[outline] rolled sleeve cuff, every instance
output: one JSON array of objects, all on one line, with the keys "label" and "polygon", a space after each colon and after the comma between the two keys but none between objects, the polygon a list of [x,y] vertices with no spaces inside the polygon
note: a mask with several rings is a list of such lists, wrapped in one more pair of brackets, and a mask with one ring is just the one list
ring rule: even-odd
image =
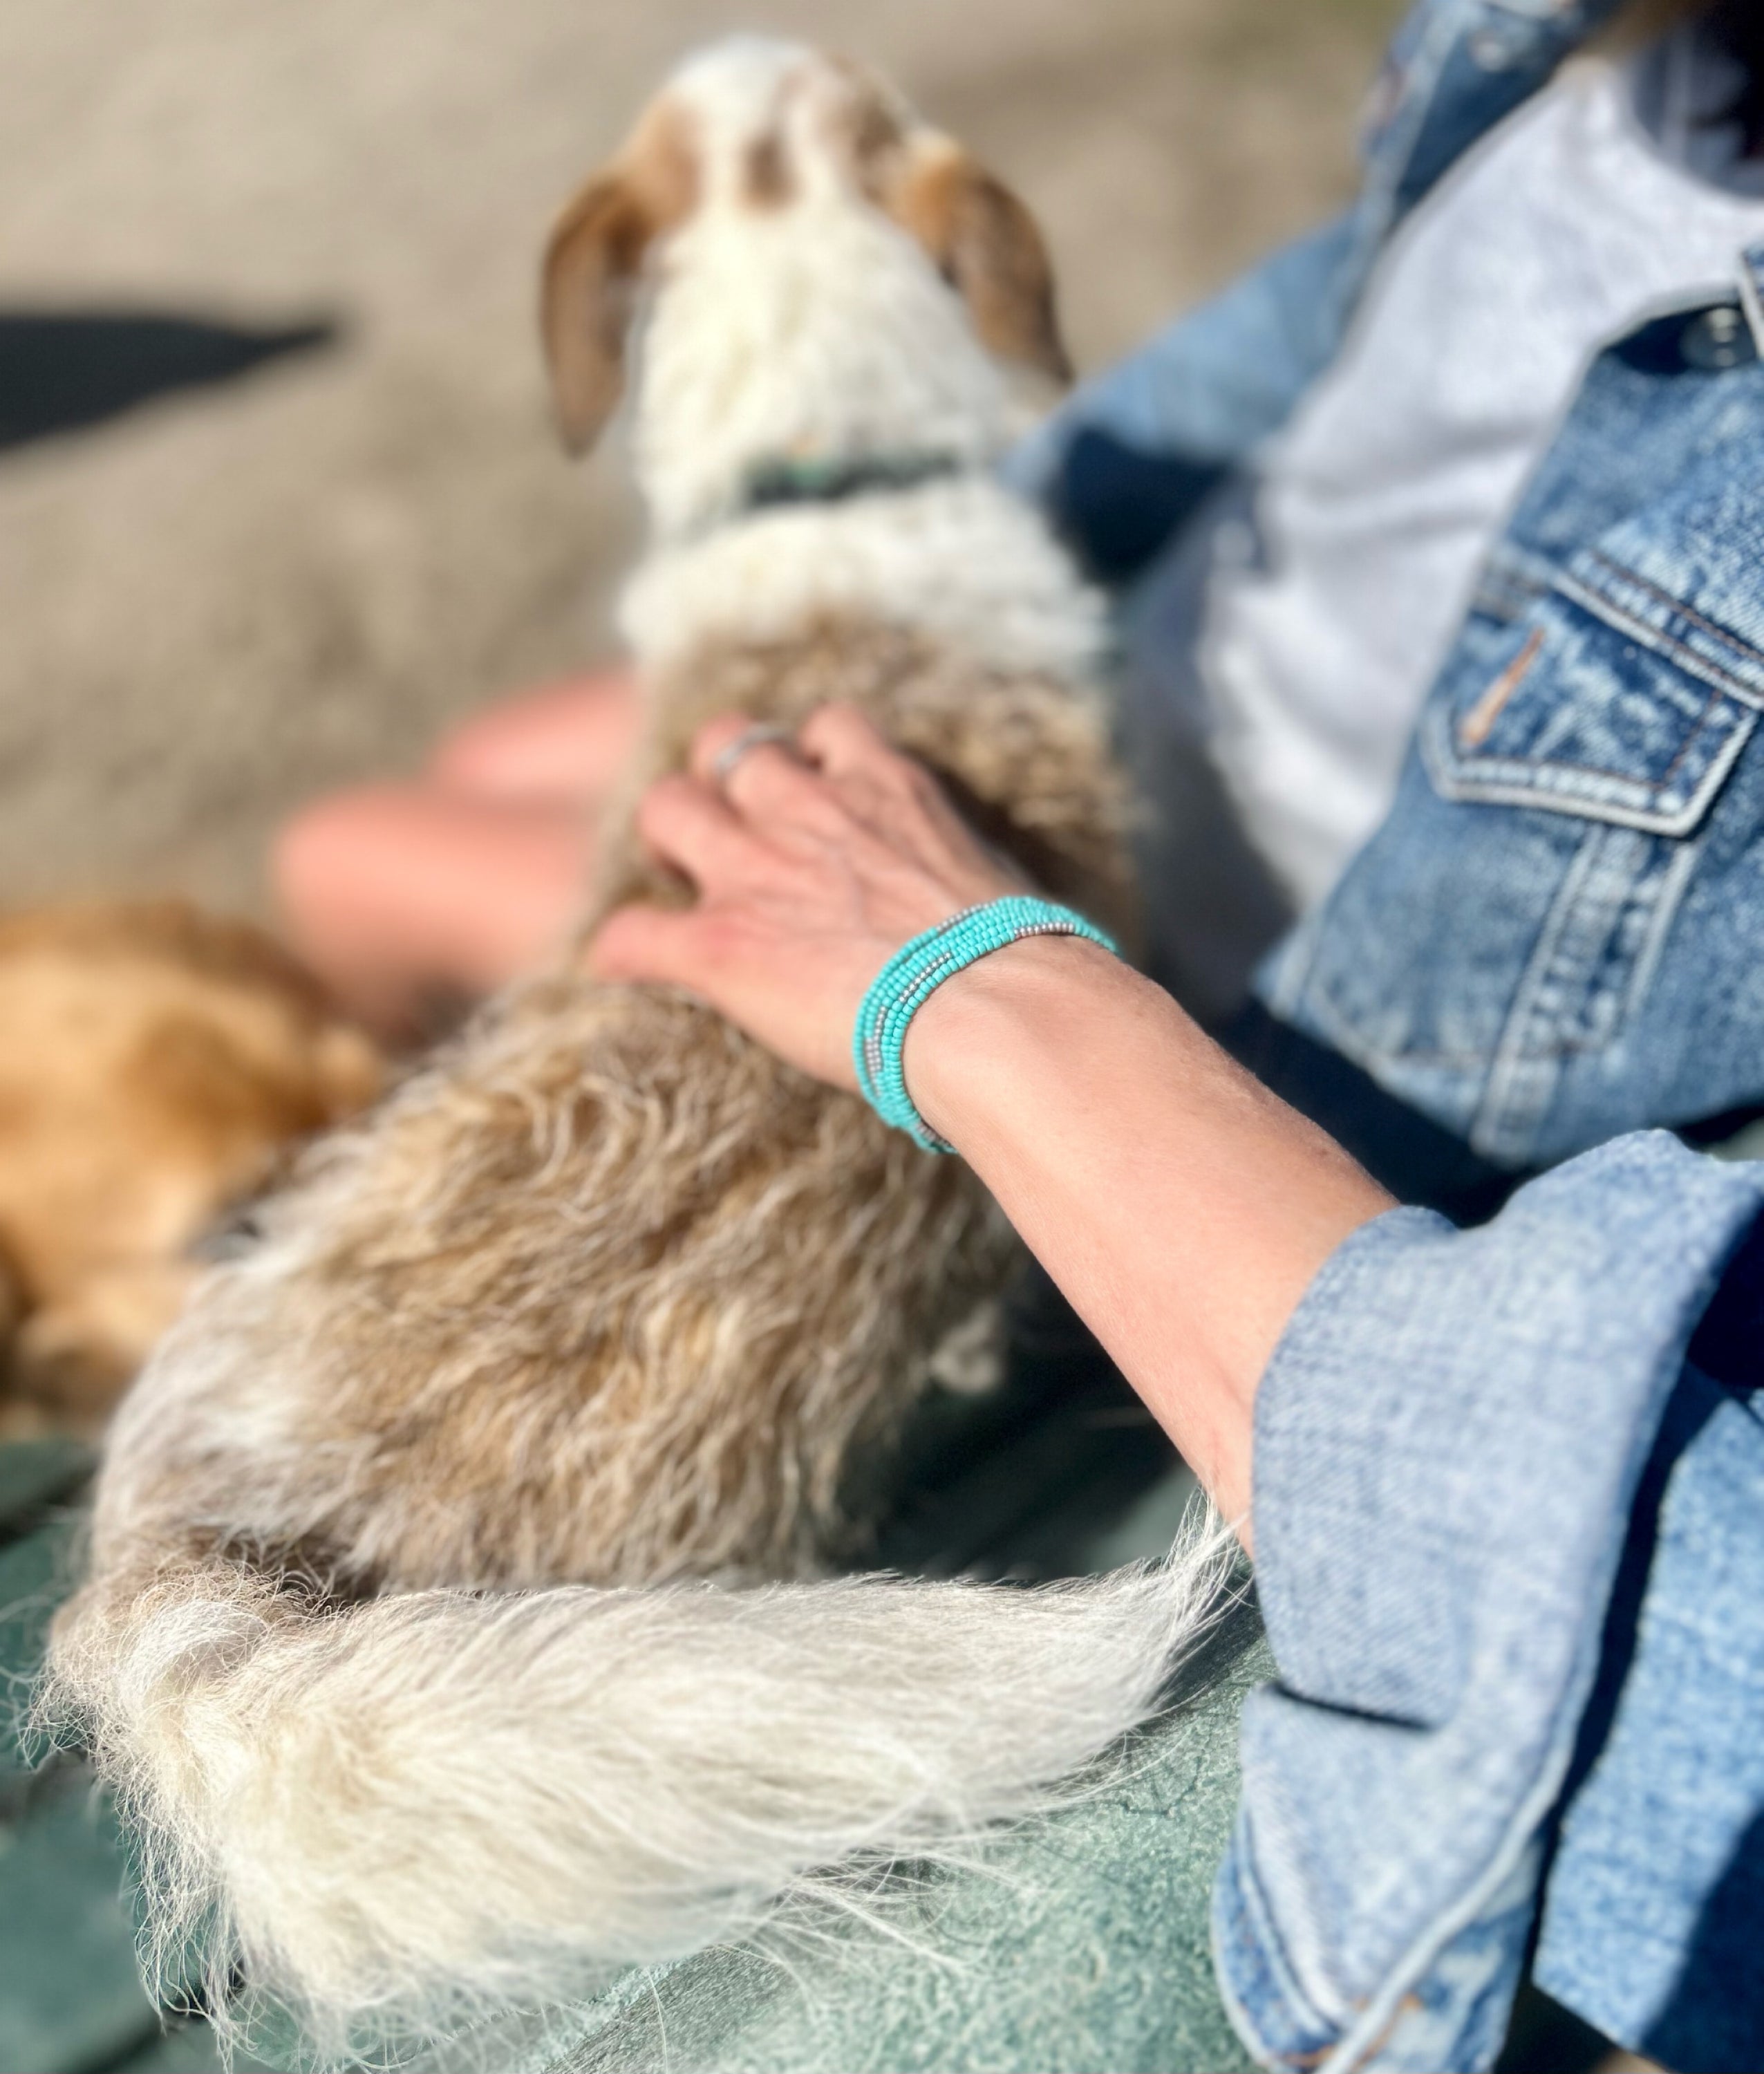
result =
[{"label": "rolled sleeve cuff", "polygon": [[1620,1139],[1530,1184],[1489,1226],[1464,1233],[1431,1213],[1399,1209],[1364,1228],[1332,1256],[1291,1320],[1258,1394],[1254,1499],[1258,1589],[1281,1681],[1251,1696],[1243,1718],[1241,1816],[1214,1897],[1215,1952],[1223,1991],[1246,2043],[1266,2064],[1311,2068],[1460,2068],[1493,2061],[1535,1912],[1541,1832],[1560,1793],[1597,1660],[1602,1613],[1621,1550],[1630,1499],[1691,1337],[1729,1255],[1759,1212],[1764,1174],[1695,1155],[1664,1133]]}]

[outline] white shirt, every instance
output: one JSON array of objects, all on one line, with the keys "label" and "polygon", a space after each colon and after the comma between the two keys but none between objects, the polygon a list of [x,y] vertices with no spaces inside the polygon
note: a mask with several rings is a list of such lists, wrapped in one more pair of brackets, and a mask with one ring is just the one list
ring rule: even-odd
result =
[{"label": "white shirt", "polygon": [[1376,269],[1343,351],[1264,457],[1258,510],[1266,572],[1221,542],[1201,649],[1219,759],[1250,834],[1303,907],[1318,901],[1386,814],[1420,706],[1460,624],[1481,568],[1601,349],[1658,309],[1733,289],[1741,251],[1764,238],[1764,165],[1736,163],[1733,133],[1696,122],[1733,85],[1730,66],[1692,29],[1678,32],[1635,66],[1583,59],[1478,145],[1402,226]]}]

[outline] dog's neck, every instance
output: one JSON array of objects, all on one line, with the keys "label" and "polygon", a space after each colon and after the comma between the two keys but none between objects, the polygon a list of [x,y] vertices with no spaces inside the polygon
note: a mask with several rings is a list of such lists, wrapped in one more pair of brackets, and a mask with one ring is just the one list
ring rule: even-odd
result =
[{"label": "dog's neck", "polygon": [[658,547],[676,546],[746,506],[754,481],[784,463],[805,484],[817,469],[830,479],[887,469],[902,457],[937,456],[952,467],[985,468],[1010,443],[1014,415],[1002,374],[975,338],[962,305],[922,250],[881,213],[846,197],[805,197],[766,215],[709,203],[672,238],[659,256],[655,289],[638,336],[633,431],[635,469]]},{"label": "dog's neck", "polygon": [[788,642],[832,624],[886,626],[918,634],[992,669],[1082,681],[1094,675],[1106,651],[1106,617],[1101,597],[1082,582],[1037,514],[983,472],[962,472],[881,494],[767,506],[717,527],[698,539],[652,550],[628,582],[620,607],[621,628],[644,671],[654,675],[688,665],[693,651],[731,643],[766,646]]},{"label": "dog's neck", "polygon": [[992,467],[1020,427],[1002,373],[977,340],[964,308],[919,247],[878,212],[834,196],[808,196],[764,218],[709,206],[667,245],[639,342],[633,435],[637,474],[651,519],[651,548],[625,593],[621,623],[646,667],[667,667],[706,641],[783,641],[828,620],[882,622],[956,643],[983,664],[1081,677],[1095,669],[1102,646],[1102,610],[1034,514],[994,482]]}]

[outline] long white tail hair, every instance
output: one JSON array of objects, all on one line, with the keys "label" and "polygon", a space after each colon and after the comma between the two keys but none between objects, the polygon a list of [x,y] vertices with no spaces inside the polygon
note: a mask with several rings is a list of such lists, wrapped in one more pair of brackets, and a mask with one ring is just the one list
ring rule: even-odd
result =
[{"label": "long white tail hair", "polygon": [[370,2039],[439,2033],[494,2008],[540,2006],[580,1994],[625,1964],[663,1960],[753,1933],[793,1906],[853,1898],[855,1868],[969,1852],[981,1828],[1071,1795],[1084,1767],[1154,1712],[1174,1663],[1208,1622],[1226,1557],[1218,1531],[1196,1527],[1165,1564],[1033,1589],[870,1577],[735,1589],[692,1584],[624,1591],[570,1587],[500,1596],[432,1590],[337,1606],[287,1590],[241,1563],[196,1560],[92,1585],[64,1614],[39,1718],[78,1723],[144,1853],[148,1960],[163,1992],[196,1984],[217,2016],[266,2001],[290,2008],[326,2059],[350,2059]]}]

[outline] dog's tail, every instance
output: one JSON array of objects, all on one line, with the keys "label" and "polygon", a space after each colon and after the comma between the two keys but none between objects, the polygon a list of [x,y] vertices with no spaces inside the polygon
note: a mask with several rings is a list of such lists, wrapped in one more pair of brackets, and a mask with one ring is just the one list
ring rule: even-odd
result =
[{"label": "dog's tail", "polygon": [[45,1708],[85,1735],[143,1849],[143,1894],[163,1980],[207,1965],[211,2007],[250,1991],[291,2006],[331,2055],[364,2034],[445,2028],[469,2010],[565,1999],[622,1963],[667,1958],[754,1931],[781,1903],[829,1893],[853,1905],[855,1866],[960,1849],[981,1825],[1047,1804],[1077,1770],[1155,1710],[1174,1657],[1206,1622],[1222,1571],[1219,1536],[1195,1534],[1166,1564],[1035,1589],[870,1578],[766,1588],[556,1589],[499,1597],[436,1591],[327,1608],[236,1564],[196,1561],[85,1589],[57,1622]]}]

